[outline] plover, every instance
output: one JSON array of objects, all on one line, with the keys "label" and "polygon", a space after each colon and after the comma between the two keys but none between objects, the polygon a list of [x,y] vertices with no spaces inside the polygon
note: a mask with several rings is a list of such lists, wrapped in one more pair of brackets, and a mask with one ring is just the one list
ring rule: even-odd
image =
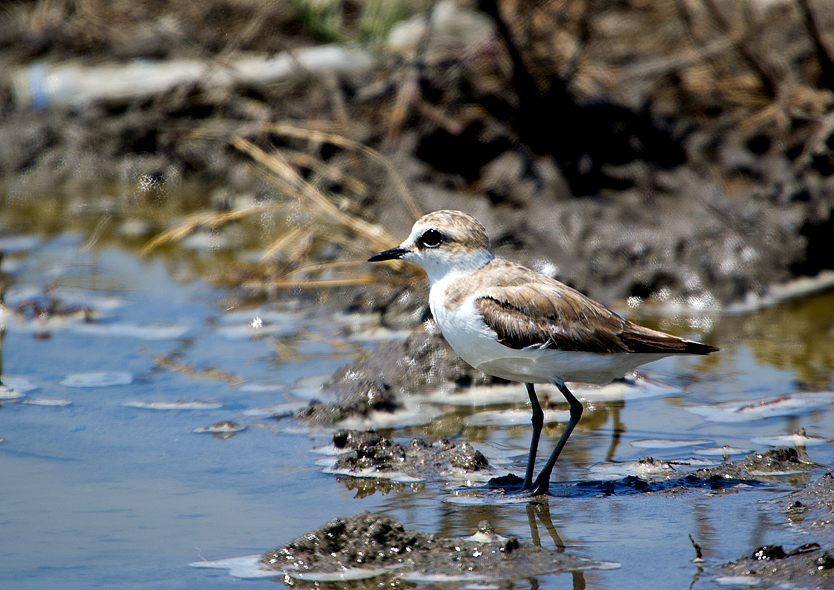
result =
[{"label": "plover", "polygon": [[[471,216],[458,211],[442,210],[427,214],[416,221],[408,238],[399,246],[374,255],[369,261],[400,259],[419,265],[427,274],[430,282],[429,305],[434,318],[445,338],[460,357],[473,366],[492,376],[525,383],[532,408],[533,433],[522,490],[531,494],[546,494],[554,464],[581,416],[583,407],[566,386],[565,382],[607,383],[644,364],[674,354],[707,354],[719,350],[712,346],[684,339],[637,325],[559,281],[512,262],[495,258],[485,227]],[[556,386],[570,405],[570,418],[556,446],[537,478],[533,480],[536,456],[544,416],[534,388],[534,383],[549,383]]]}]

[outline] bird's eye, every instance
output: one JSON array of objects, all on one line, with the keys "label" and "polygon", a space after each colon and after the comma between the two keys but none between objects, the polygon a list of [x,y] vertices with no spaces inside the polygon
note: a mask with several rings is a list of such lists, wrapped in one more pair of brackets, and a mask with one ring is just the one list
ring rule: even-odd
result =
[{"label": "bird's eye", "polygon": [[429,229],[420,236],[419,241],[420,245],[427,248],[434,248],[440,245],[443,240],[444,236],[438,231],[434,229]]}]

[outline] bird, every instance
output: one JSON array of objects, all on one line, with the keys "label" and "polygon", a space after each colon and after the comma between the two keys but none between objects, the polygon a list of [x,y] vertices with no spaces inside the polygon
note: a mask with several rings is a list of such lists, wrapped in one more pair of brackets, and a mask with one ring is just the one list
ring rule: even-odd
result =
[{"label": "bird", "polygon": [[[670,355],[685,354],[706,355],[719,350],[714,346],[681,338],[635,324],[562,282],[518,264],[495,256],[485,227],[473,217],[460,211],[440,210],[424,215],[415,222],[410,234],[400,245],[371,256],[368,261],[404,260],[423,268],[430,282],[429,305],[433,318],[447,342],[464,361],[489,375],[525,384],[532,410],[533,431],[524,479],[520,491],[532,495],[547,494],[554,465],[582,415],[583,407],[567,387],[566,382],[608,383],[644,364]],[[570,418],[553,451],[534,481],[533,476],[544,417],[535,389],[536,383],[548,383],[557,387],[570,406]]]}]

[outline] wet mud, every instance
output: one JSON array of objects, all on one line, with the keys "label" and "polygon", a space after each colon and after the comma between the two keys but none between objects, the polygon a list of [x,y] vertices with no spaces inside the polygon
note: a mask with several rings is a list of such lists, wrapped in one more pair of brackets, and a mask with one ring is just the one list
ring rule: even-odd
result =
[{"label": "wet mud", "polygon": [[785,584],[791,587],[818,588],[834,588],[834,475],[829,472],[799,490],[771,503],[783,513],[786,523],[794,529],[802,531],[807,542],[795,548],[788,545],[772,544],[756,548],[752,553],[717,568],[722,575],[734,578],[749,579],[749,586],[758,586],[768,584]]},{"label": "wet mud", "polygon": [[740,460],[724,462],[717,466],[698,469],[684,477],[685,485],[669,487],[663,491],[670,493],[677,493],[687,488],[708,488],[713,491],[735,487],[734,483],[752,486],[765,485],[769,483],[784,483],[795,486],[800,486],[810,481],[811,477],[822,468],[807,459],[807,455],[797,449],[788,447],[780,447],[763,452],[752,453]]},{"label": "wet mud", "polygon": [[[753,453],[740,460],[723,462],[715,467],[694,468],[689,461],[663,461],[648,457],[640,458],[633,467],[636,472],[650,473],[646,475],[629,475],[620,479],[604,480],[592,480],[551,485],[549,495],[570,498],[616,496],[653,493],[676,495],[698,491],[714,494],[727,493],[737,493],[744,490],[776,483],[799,486],[810,480],[814,472],[819,472],[821,466],[802,460],[799,452],[792,448],[782,447],[759,453]],[[511,474],[491,479],[484,489],[511,492],[520,490],[523,479]],[[461,491],[461,495],[468,495],[468,491]]]},{"label": "wet mud", "polygon": [[466,442],[453,443],[445,439],[431,443],[416,437],[408,445],[402,445],[385,437],[374,431],[363,432],[347,430],[340,430],[333,437],[334,448],[340,453],[336,462],[332,468],[333,472],[346,475],[359,474],[368,477],[384,476],[426,481],[431,480],[435,481],[454,473],[459,477],[476,472],[488,472],[492,471],[486,457]]},{"label": "wet mud", "polygon": [[470,537],[450,539],[437,535],[405,530],[404,526],[389,517],[364,512],[352,517],[334,519],[323,526],[264,554],[263,563],[289,576],[309,580],[324,580],[328,574],[340,575],[340,579],[383,576],[418,582],[491,581],[510,580],[550,573],[593,569],[611,565],[596,563],[578,556],[563,553],[530,544],[515,537],[497,535],[488,521],[479,522],[478,531]]},{"label": "wet mud", "polygon": [[[356,576],[402,576],[407,580],[451,581],[462,574],[473,580],[510,580],[519,573],[569,571],[608,567],[612,564],[592,564],[583,559],[556,552],[526,545],[521,539],[496,536],[487,522],[480,523],[478,533],[467,539],[443,540],[434,535],[409,532],[388,517],[364,513],[348,518],[339,518],[264,555],[263,562],[291,577],[312,574],[308,581],[332,572],[358,570]],[[834,574],[834,477],[828,472],[806,486],[774,502],[792,525],[800,527],[814,540],[797,547],[763,546],[732,563],[714,567],[717,577],[757,578],[756,586],[768,580],[800,580],[808,587],[826,587]],[[805,482],[822,468],[804,460],[795,448],[776,448],[764,453],[754,453],[744,458],[674,476],[652,477],[629,476],[616,481],[592,481],[554,485],[549,495],[560,498],[583,498],[658,493],[683,497],[692,493],[737,493],[774,484],[801,485],[795,476],[800,475]],[[480,470],[487,465],[480,452],[472,454],[468,445],[450,445],[445,442],[430,445],[416,438],[409,446],[396,444],[375,432],[339,431],[334,437],[334,446],[351,452],[337,463],[344,469],[396,468],[427,480],[445,477],[449,468]],[[491,494],[517,491],[522,479],[511,475],[494,478],[480,487],[458,490],[452,495],[485,495],[487,505]],[[379,479],[362,486],[357,477],[343,480],[349,489],[357,489],[359,498],[377,491],[402,490],[404,484],[391,483],[383,490]],[[547,498],[528,498],[528,511],[536,506]],[[649,457],[639,460],[644,464],[660,463]],[[676,467],[684,471],[688,466],[682,461]],[[462,466],[457,453],[463,453],[465,460]]]},{"label": "wet mud", "polygon": [[473,368],[457,356],[437,331],[417,331],[403,341],[388,343],[369,352],[365,358],[337,370],[322,388],[322,398],[335,401],[316,401],[299,413],[300,420],[313,424],[336,425],[347,417],[356,416],[366,417],[373,412],[394,412],[403,409],[405,400],[411,395],[493,383],[495,379]]}]

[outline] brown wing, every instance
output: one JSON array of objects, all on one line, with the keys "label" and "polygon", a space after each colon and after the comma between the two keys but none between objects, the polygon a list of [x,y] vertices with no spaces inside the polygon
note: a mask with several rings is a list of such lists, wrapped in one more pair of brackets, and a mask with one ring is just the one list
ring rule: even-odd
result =
[{"label": "brown wing", "polygon": [[519,349],[531,346],[543,346],[562,350],[601,353],[611,353],[708,354],[718,348],[683,339],[634,324],[566,285],[516,265],[512,283],[487,288],[485,296],[475,300],[486,324],[497,333],[500,342],[510,348]]}]

